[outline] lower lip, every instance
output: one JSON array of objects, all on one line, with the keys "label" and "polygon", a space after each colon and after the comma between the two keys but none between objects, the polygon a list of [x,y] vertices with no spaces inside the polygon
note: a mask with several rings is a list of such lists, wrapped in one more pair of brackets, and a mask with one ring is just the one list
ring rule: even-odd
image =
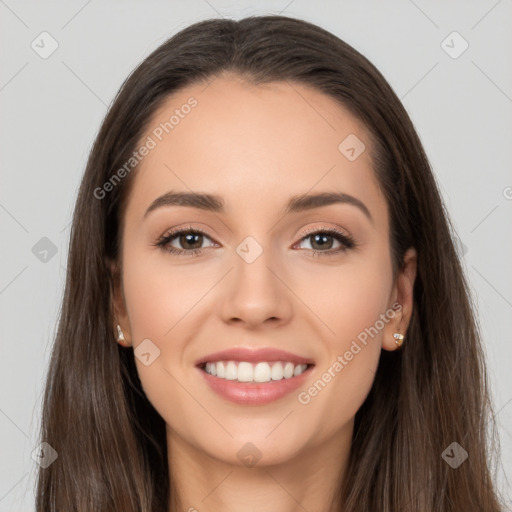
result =
[{"label": "lower lip", "polygon": [[234,403],[248,405],[261,405],[273,402],[291,393],[302,385],[312,372],[314,365],[310,365],[302,374],[286,379],[271,381],[265,383],[243,382],[238,382],[238,380],[228,380],[210,375],[202,369],[198,367],[197,368],[212,390],[222,397]]}]

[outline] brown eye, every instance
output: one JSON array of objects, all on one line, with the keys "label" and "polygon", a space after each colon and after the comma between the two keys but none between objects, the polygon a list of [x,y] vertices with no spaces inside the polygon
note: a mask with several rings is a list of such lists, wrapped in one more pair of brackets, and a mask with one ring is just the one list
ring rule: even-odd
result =
[{"label": "brown eye", "polygon": [[189,249],[198,249],[202,247],[204,235],[197,233],[188,233],[186,234],[181,234],[175,237],[178,241],[181,246],[178,248]]},{"label": "brown eye", "polygon": [[334,241],[334,237],[332,235],[324,234],[315,234],[308,237],[311,241],[312,239],[311,245],[313,250],[331,249],[333,245]]},{"label": "brown eye", "polygon": [[[313,251],[314,256],[323,254],[330,255],[337,254],[352,248],[356,246],[354,239],[350,236],[333,229],[323,229],[309,232],[302,238],[300,242],[309,241],[311,247],[307,247],[304,249]],[[337,242],[338,246],[334,246]]]},{"label": "brown eye", "polygon": [[168,252],[185,256],[190,256],[202,252],[205,248],[203,244],[205,240],[211,240],[206,234],[198,230],[191,229],[179,230],[169,233],[161,238],[156,244],[159,247]]}]

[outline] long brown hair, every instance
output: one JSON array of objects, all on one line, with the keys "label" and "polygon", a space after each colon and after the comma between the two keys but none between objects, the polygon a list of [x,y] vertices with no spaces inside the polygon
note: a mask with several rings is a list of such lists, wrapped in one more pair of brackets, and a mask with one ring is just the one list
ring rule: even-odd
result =
[{"label": "long brown hair", "polygon": [[[64,297],[44,394],[41,436],[59,455],[53,464],[39,471],[36,498],[38,512],[87,511],[166,512],[174,497],[168,471],[165,423],[144,395],[136,370],[133,351],[115,344],[111,295],[113,279],[108,263],[119,260],[119,242],[124,206],[136,168],[101,199],[97,191],[128,161],[144,133],[153,114],[170,94],[191,84],[209,81],[226,72],[232,72],[254,85],[277,80],[309,85],[337,100],[366,126],[372,140],[374,169],[389,209],[393,271],[400,267],[406,248],[415,247],[418,253],[418,271],[414,288],[414,311],[402,351],[382,352],[373,387],[355,418],[354,433],[346,480],[340,483],[331,509],[347,512],[397,512],[500,511],[491,469],[496,438],[479,331],[468,286],[454,246],[455,235],[427,158],[407,112],[380,72],[361,54],[334,35],[308,22],[281,16],[255,16],[236,21],[220,19],[201,21],[177,33],[146,58],[124,82],[98,133],[80,187],[73,218]],[[455,441],[470,455],[458,468],[452,468],[441,455]]]}]

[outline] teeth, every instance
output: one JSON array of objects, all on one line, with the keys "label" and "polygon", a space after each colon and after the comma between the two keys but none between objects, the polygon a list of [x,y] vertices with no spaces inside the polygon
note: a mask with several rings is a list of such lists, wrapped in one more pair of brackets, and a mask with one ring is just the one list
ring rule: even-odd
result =
[{"label": "teeth", "polygon": [[272,380],[288,379],[301,374],[306,370],[307,366],[306,364],[295,365],[290,362],[276,362],[272,363],[264,362],[252,363],[248,362],[222,361],[217,362],[210,362],[206,363],[205,370],[208,374],[229,380],[237,380],[240,382],[269,382]]}]

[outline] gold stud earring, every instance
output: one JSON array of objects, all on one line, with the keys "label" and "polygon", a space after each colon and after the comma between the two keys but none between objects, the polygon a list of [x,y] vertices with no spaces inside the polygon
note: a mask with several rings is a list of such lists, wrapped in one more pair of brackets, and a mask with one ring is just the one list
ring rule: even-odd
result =
[{"label": "gold stud earring", "polygon": [[402,346],[404,338],[404,337],[402,334],[398,333],[394,333],[393,335],[395,339],[395,343],[398,347]]}]

